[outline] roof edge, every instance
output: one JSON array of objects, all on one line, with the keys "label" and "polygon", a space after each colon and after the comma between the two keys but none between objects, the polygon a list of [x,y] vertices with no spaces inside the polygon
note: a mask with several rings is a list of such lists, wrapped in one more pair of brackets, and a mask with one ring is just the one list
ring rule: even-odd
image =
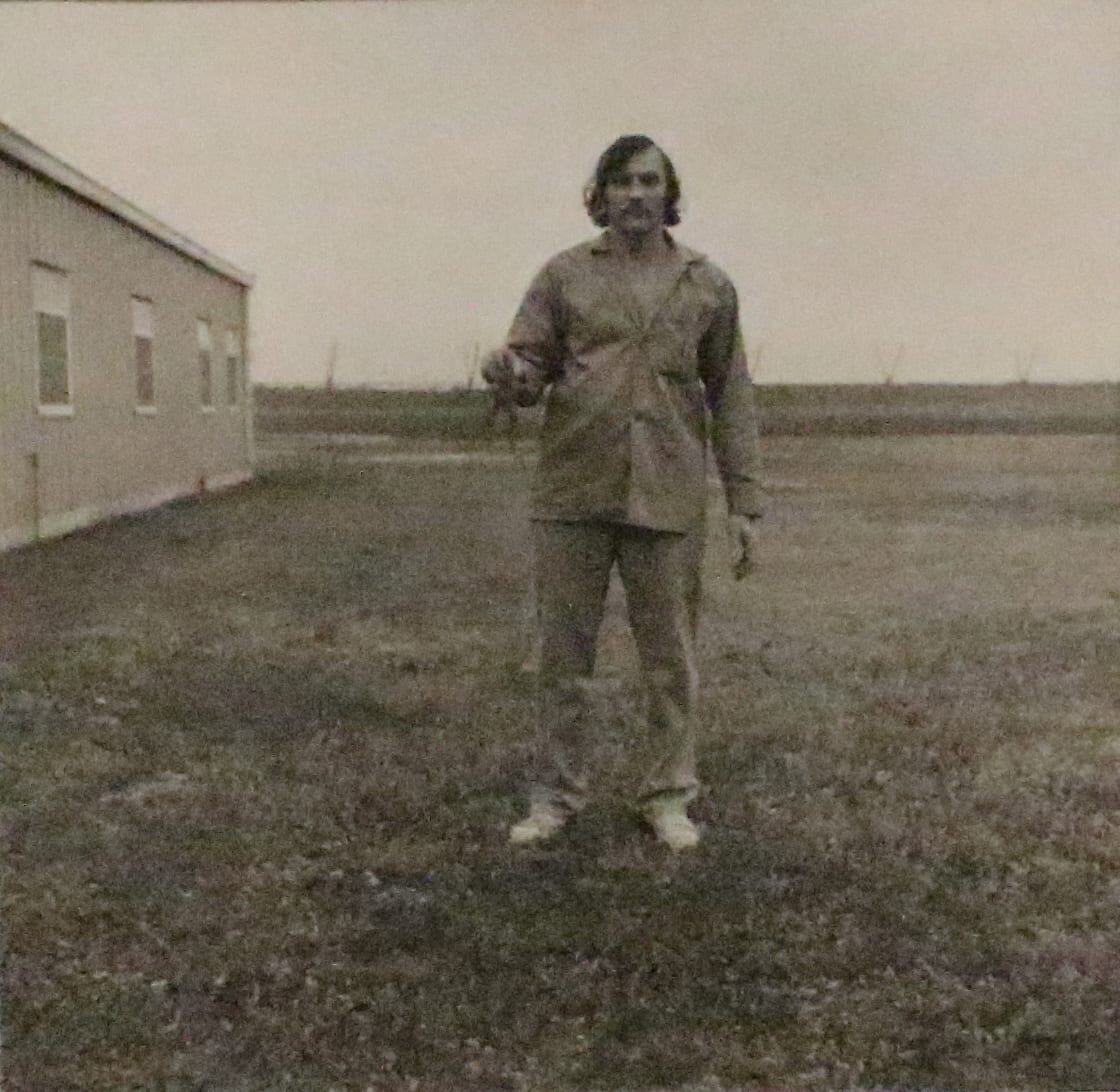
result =
[{"label": "roof edge", "polygon": [[51,154],[0,121],[0,152],[32,171],[49,179],[62,187],[94,204],[160,242],[228,279],[248,288],[253,286],[254,277],[188,238]]}]

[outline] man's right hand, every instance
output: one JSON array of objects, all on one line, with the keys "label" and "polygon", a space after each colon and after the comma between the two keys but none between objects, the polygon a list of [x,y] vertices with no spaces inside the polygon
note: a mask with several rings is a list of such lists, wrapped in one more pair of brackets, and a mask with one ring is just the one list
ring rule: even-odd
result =
[{"label": "man's right hand", "polygon": [[489,352],[483,362],[481,373],[485,382],[493,387],[507,390],[519,406],[530,406],[538,400],[544,388],[544,384],[533,367],[521,359],[510,349],[503,347]]},{"label": "man's right hand", "polygon": [[515,373],[515,355],[509,350],[504,347],[490,351],[484,359],[481,370],[482,379],[489,385],[497,387],[512,387]]}]

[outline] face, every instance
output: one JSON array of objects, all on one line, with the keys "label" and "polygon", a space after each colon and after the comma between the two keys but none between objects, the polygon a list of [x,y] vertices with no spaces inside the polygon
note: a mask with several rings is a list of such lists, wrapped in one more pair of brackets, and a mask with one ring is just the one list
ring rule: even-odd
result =
[{"label": "face", "polygon": [[667,190],[664,163],[660,151],[654,146],[634,155],[617,174],[608,179],[605,189],[605,210],[609,227],[619,234],[634,237],[660,232],[663,224]]}]

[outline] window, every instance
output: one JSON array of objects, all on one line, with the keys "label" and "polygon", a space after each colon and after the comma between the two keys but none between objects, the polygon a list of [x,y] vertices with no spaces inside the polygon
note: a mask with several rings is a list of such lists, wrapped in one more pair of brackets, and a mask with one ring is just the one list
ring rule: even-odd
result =
[{"label": "window", "polygon": [[199,362],[201,403],[204,408],[213,408],[213,384],[211,354],[211,337],[210,322],[200,319],[197,323],[198,356]]},{"label": "window", "polygon": [[38,401],[41,408],[52,409],[71,407],[69,325],[69,283],[64,272],[45,266],[35,264],[32,268],[33,307],[35,314],[38,351]]},{"label": "window", "polygon": [[241,383],[241,355],[240,338],[236,331],[229,329],[226,333],[226,382],[227,404],[235,407],[239,401],[239,394]]},{"label": "window", "polygon": [[147,409],[154,408],[155,400],[153,358],[154,318],[152,302],[135,296],[132,300],[132,320],[136,390],[136,404],[138,408]]}]

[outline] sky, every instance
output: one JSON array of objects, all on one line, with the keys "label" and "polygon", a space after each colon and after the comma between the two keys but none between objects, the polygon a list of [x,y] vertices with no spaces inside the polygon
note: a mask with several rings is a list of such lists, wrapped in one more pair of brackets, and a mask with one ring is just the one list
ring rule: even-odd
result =
[{"label": "sky", "polygon": [[336,383],[427,388],[466,384],[477,352],[500,344],[528,281],[549,256],[596,233],[581,205],[581,191],[601,150],[621,133],[645,132],[670,153],[683,183],[683,219],[675,235],[726,269],[738,287],[747,352],[759,382],[975,382],[1120,380],[1120,2],[1110,0],[389,0],[360,3],[0,3],[0,121],[254,276],[250,367],[259,383],[321,385],[333,354]]}]

